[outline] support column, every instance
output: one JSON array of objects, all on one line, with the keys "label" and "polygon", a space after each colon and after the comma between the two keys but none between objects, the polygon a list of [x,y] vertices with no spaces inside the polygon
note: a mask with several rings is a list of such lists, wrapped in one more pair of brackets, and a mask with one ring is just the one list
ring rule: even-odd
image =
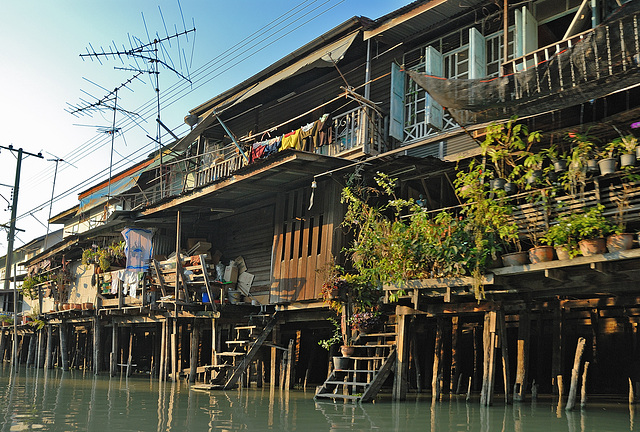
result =
[{"label": "support column", "polygon": [[61,363],[62,363],[61,367],[63,371],[68,371],[69,369],[68,349],[67,340],[67,326],[63,321],[59,326],[60,339],[60,343]]},{"label": "support column", "polygon": [[409,317],[406,315],[397,315],[396,321],[397,329],[397,343],[396,350],[397,356],[392,399],[398,401],[406,400],[407,390],[408,385],[407,378],[407,372],[409,364],[408,359],[408,354],[409,348],[408,343],[407,330]]},{"label": "support column", "polygon": [[441,373],[442,369],[441,365],[442,357],[442,347],[443,327],[442,318],[437,318],[436,325],[433,360],[432,379],[431,385],[432,393],[432,403],[436,402],[440,398],[441,392]]},{"label": "support column", "polygon": [[198,347],[200,340],[200,328],[197,326],[195,318],[192,326],[190,346],[190,369],[189,380],[191,384],[196,382],[197,369],[198,363]]},{"label": "support column", "polygon": [[26,366],[29,367],[35,365],[36,354],[37,346],[37,337],[36,333],[32,333],[29,337],[29,342],[27,359]]},{"label": "support column", "polygon": [[51,324],[46,324],[47,332],[47,339],[46,343],[45,356],[44,365],[45,369],[53,369],[52,359],[53,341],[53,329]]},{"label": "support column", "polygon": [[100,319],[98,315],[96,315],[93,320],[93,371],[95,375],[98,375],[101,370],[102,351],[102,347],[101,326]]},{"label": "support column", "polygon": [[[278,364],[279,366],[278,357],[278,349],[274,347],[271,347],[270,382],[271,389],[275,387],[278,382]],[[272,331],[272,340],[273,344],[279,346],[280,340],[280,325],[276,324]]]},{"label": "support column", "polygon": [[112,344],[110,358],[110,375],[115,376],[117,372],[118,350],[119,345],[118,334],[119,334],[118,327],[118,323],[114,320],[112,320]]},{"label": "support column", "polygon": [[160,340],[160,358],[159,377],[159,381],[162,382],[166,380],[167,358],[166,360],[167,352],[167,346],[166,342],[167,336],[167,330],[168,326],[166,318],[162,323],[162,328]]},{"label": "support column", "polygon": [[4,356],[6,347],[7,334],[4,330],[0,330],[0,362],[1,364],[4,360]]},{"label": "support column", "polygon": [[455,316],[451,318],[452,329],[451,338],[451,361],[450,388],[450,394],[456,394],[460,391],[458,387],[460,371],[459,368],[459,359],[460,357],[458,347],[458,342],[460,338],[461,333],[461,329],[459,323],[459,316]]},{"label": "support column", "polygon": [[45,333],[42,327],[38,332],[38,343],[37,362],[36,367],[41,370],[44,366],[45,360],[45,355],[46,351],[45,350],[46,338]]},{"label": "support column", "polygon": [[497,342],[501,348],[502,366],[503,372],[504,392],[505,404],[509,404],[510,379],[511,375],[510,372],[507,337],[505,315],[504,311],[497,311],[497,336],[498,334]]},{"label": "support column", "polygon": [[495,373],[495,349],[496,345],[497,315],[495,311],[485,312],[484,323],[484,329],[483,340],[484,350],[483,373],[483,382],[480,402],[482,406],[489,406],[492,402]]},{"label": "support column", "polygon": [[562,332],[563,323],[562,314],[562,310],[559,304],[553,309],[553,328],[552,351],[552,383],[554,386],[554,393],[559,395],[559,384],[557,381],[557,377],[562,374],[562,358],[563,360],[562,351],[563,347]]},{"label": "support column", "polygon": [[514,401],[519,402],[524,401],[527,388],[530,342],[530,313],[526,310],[520,313],[518,327],[517,358],[516,376],[513,393]]}]

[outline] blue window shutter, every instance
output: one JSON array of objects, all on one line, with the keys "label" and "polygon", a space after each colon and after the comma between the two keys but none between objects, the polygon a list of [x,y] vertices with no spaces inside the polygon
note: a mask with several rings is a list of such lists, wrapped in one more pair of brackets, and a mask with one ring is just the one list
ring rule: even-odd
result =
[{"label": "blue window shutter", "polygon": [[478,79],[486,77],[486,44],[484,36],[476,29],[472,27],[469,30],[469,79]]},{"label": "blue window shutter", "polygon": [[389,135],[394,138],[402,142],[404,138],[404,122],[405,100],[405,75],[397,64],[392,63],[391,72],[390,118],[389,121]]},{"label": "blue window shutter", "polygon": [[[525,5],[521,10],[517,9],[515,11],[515,59],[538,49],[538,24],[534,17]],[[519,70],[523,69],[520,65],[518,69]],[[526,66],[532,66],[528,62]]]},{"label": "blue window shutter", "polygon": [[[432,76],[443,77],[443,62],[442,55],[433,46],[428,46],[425,50],[425,73]],[[427,93],[425,98],[426,110],[426,123],[440,131],[443,127],[443,108]]]}]

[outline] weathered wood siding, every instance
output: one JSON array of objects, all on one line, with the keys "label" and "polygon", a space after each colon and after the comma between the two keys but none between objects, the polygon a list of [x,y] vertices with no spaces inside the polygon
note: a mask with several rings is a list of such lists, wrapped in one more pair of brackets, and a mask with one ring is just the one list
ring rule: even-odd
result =
[{"label": "weathered wood siding", "polygon": [[340,250],[342,234],[339,227],[343,214],[342,206],[340,202],[340,189],[336,182],[330,181],[319,182],[313,198],[313,207],[309,209],[310,197],[312,190],[308,187],[280,194],[276,206],[276,219],[273,252],[273,261],[274,265],[270,304],[319,299],[325,276],[323,269],[332,264]]}]

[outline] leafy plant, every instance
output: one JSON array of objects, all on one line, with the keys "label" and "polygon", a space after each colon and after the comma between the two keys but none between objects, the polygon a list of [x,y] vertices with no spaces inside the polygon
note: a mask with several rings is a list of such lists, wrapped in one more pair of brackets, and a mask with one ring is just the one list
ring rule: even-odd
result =
[{"label": "leafy plant", "polygon": [[350,338],[348,338],[348,335],[342,333],[340,324],[337,319],[333,317],[330,317],[326,319],[331,322],[334,328],[333,332],[331,337],[327,339],[321,340],[318,343],[320,346],[328,351],[332,346],[341,342],[346,346],[348,346],[350,342]]},{"label": "leafy plant", "polygon": [[625,135],[627,136],[622,136],[614,141],[617,145],[621,152],[625,154],[629,154],[633,153],[638,145],[638,139],[632,135]]},{"label": "leafy plant", "polygon": [[600,204],[583,213],[575,214],[570,217],[570,222],[575,230],[579,239],[593,239],[605,237],[611,233],[615,232],[615,228],[602,214],[604,206]]},{"label": "leafy plant", "polygon": [[38,298],[38,289],[37,285],[44,282],[49,279],[44,275],[40,275],[36,274],[34,275],[30,275],[25,277],[19,291],[24,297],[28,299],[33,300]]}]

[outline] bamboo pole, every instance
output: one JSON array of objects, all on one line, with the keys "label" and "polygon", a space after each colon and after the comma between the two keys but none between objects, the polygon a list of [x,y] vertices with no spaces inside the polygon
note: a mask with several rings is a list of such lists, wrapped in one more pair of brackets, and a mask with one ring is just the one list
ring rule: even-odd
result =
[{"label": "bamboo pole", "polygon": [[569,394],[567,403],[566,410],[570,411],[574,408],[577,391],[579,377],[580,365],[586,342],[584,337],[578,339],[571,376],[571,382]]}]

